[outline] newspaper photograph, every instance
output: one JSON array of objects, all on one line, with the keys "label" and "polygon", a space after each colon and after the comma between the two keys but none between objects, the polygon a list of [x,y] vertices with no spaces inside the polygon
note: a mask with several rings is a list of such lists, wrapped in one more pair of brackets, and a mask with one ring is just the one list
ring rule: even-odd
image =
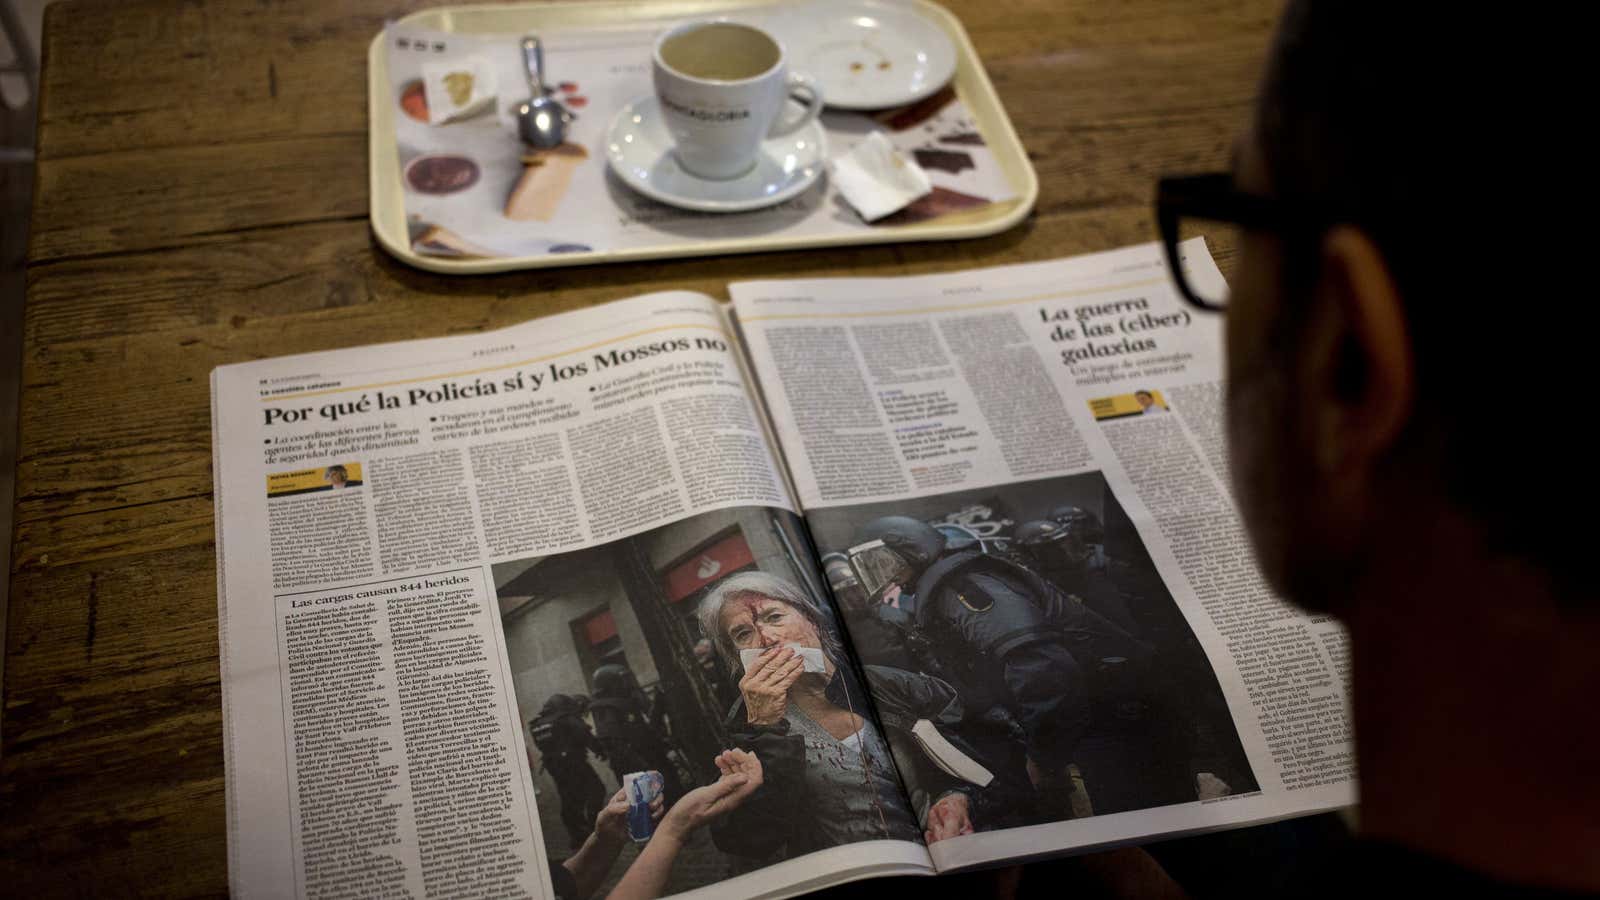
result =
[{"label": "newspaper photograph", "polygon": [[1259,789],[1210,665],[1155,569],[1136,531],[1098,472],[893,502],[815,510],[807,517],[859,658],[941,678],[953,686],[969,716],[952,730],[975,749],[996,780],[976,795],[975,831],[988,831],[1254,793]]},{"label": "newspaper photograph", "polygon": [[[493,570],[516,699],[532,738],[529,760],[544,822],[562,821],[565,829],[545,828],[544,841],[552,859],[580,850],[599,807],[635,773],[659,772],[667,807],[696,787],[717,782],[731,757],[750,756],[745,771],[758,786],[721,810],[685,844],[674,867],[668,893],[678,893],[831,847],[870,841],[903,841],[920,854],[921,828],[907,800],[883,735],[873,720],[867,690],[850,663],[826,589],[818,583],[801,522],[790,512],[769,508],[742,508],[708,513],[576,553],[498,563]],[[770,880],[765,876],[735,886],[739,895],[761,892]]]},{"label": "newspaper photograph", "polygon": [[[732,306],[688,291],[651,294],[489,332],[241,363],[213,371],[213,432],[231,889],[242,896],[780,897],[864,877],[943,872],[1250,824],[1348,805],[1354,798],[1345,635],[1334,621],[1291,609],[1267,589],[1251,558],[1228,483],[1217,321],[1193,317],[1174,297],[1158,246],[933,277],[734,283]],[[1195,278],[1220,279],[1203,243],[1184,245]]]},{"label": "newspaper photograph", "polygon": [[[960,735],[995,778],[974,806],[989,815],[971,834],[929,846],[940,871],[975,864],[1274,819],[1349,804],[1354,798],[1345,636],[1336,622],[1297,611],[1272,595],[1256,570],[1230,492],[1223,428],[1220,321],[1193,315],[1174,292],[1159,245],[1148,245],[1065,260],[919,277],[734,283],[730,288],[739,327],[798,495],[857,653],[946,679],[968,707]],[[1222,280],[1202,240],[1182,247],[1191,278],[1215,285]]]}]

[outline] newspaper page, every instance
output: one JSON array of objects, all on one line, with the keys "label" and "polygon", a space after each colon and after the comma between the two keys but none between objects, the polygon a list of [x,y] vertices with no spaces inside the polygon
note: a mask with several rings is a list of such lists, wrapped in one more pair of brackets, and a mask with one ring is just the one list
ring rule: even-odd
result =
[{"label": "newspaper page", "polygon": [[[1256,568],[1231,493],[1224,440],[1220,317],[1194,312],[1174,292],[1159,244],[1072,259],[924,277],[738,283],[731,287],[736,314],[810,529],[861,662],[935,675],[955,688],[966,707],[961,725],[944,731],[993,778],[955,801],[972,832],[929,845],[939,869],[1251,823],[1348,805],[1354,798],[1346,636],[1334,621],[1302,613],[1271,594]],[[1198,280],[1222,282],[1203,241],[1182,248]]]},{"label": "newspaper page", "polygon": [[[883,738],[844,653],[838,624],[717,303],[701,295],[674,291],[486,333],[220,366],[212,380],[231,888],[238,896],[601,897],[654,847],[652,894],[770,897],[871,874],[933,871]],[[788,708],[769,703],[782,692],[740,689],[755,672],[790,689]],[[773,727],[749,734],[746,698],[755,698]]]}]

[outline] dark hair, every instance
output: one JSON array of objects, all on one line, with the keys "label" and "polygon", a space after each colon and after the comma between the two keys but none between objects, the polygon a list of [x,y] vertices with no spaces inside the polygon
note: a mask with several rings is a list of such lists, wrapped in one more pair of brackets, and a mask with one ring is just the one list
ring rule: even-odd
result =
[{"label": "dark hair", "polygon": [[[1560,510],[1579,497],[1530,483],[1538,455],[1555,453],[1570,422],[1571,397],[1551,397],[1546,384],[1579,382],[1587,329],[1547,324],[1547,315],[1560,316],[1588,282],[1576,238],[1593,226],[1547,227],[1549,203],[1573,195],[1588,173],[1573,135],[1584,80],[1553,75],[1550,69],[1578,58],[1565,49],[1583,29],[1538,18],[1372,0],[1289,0],[1266,72],[1255,130],[1273,195],[1325,223],[1358,225],[1377,245],[1402,295],[1416,361],[1417,413],[1405,446],[1432,453],[1448,494],[1485,523],[1498,547],[1556,566],[1571,563],[1581,529],[1568,527]],[[1285,243],[1285,285],[1290,294],[1303,294],[1318,275],[1315,241]],[[1305,297],[1295,297],[1286,308],[1304,319]],[[1286,336],[1295,337],[1298,325],[1286,323]]]}]

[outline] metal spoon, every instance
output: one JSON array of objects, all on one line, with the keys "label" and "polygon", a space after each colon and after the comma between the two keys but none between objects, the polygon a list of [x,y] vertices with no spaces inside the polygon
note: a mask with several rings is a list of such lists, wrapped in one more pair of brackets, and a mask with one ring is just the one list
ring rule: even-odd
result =
[{"label": "metal spoon", "polygon": [[573,116],[561,104],[546,95],[542,74],[543,63],[541,41],[535,37],[527,37],[521,42],[528,84],[532,96],[517,108],[518,131],[522,140],[536,148],[552,148],[563,143],[566,126]]}]

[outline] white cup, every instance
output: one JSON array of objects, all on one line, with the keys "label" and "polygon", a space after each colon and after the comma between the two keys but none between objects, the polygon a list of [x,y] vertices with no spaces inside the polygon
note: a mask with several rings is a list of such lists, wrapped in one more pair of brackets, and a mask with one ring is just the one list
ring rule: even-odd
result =
[{"label": "white cup", "polygon": [[[752,26],[726,20],[705,20],[682,24],[662,34],[655,43],[653,58],[654,87],[681,167],[702,178],[722,180],[740,177],[754,167],[762,140],[798,130],[815,119],[823,107],[822,94],[810,77],[789,71],[781,43],[766,32]],[[787,100],[792,93],[804,99],[803,113],[786,114]]]}]

